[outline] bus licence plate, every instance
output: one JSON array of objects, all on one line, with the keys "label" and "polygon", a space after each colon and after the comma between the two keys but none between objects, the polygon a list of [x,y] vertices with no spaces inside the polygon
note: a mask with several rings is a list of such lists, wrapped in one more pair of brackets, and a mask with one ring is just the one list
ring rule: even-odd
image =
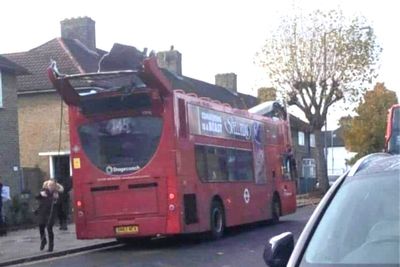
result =
[{"label": "bus licence plate", "polygon": [[116,235],[117,234],[137,234],[139,232],[139,228],[140,227],[136,226],[130,225],[132,226],[119,226],[115,228]]}]

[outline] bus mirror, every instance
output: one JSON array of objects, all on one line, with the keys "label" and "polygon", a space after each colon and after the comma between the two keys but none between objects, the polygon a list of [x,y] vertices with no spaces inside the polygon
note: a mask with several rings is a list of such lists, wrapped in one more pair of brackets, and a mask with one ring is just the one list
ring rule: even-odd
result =
[{"label": "bus mirror", "polygon": [[263,255],[264,260],[268,267],[282,267],[286,266],[288,262],[294,248],[294,240],[292,232],[286,232],[279,235],[272,237],[269,241],[265,247]]}]

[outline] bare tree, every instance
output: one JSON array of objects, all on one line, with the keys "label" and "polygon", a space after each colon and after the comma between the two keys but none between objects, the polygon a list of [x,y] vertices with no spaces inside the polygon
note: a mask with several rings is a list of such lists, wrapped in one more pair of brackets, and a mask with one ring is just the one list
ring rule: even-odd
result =
[{"label": "bare tree", "polygon": [[295,105],[304,113],[310,124],[311,130],[315,135],[317,154],[317,177],[322,190],[326,191],[328,187],[327,170],[323,146],[323,138],[321,130],[325,123],[328,110],[333,104],[339,101],[355,102],[365,90],[365,82],[371,82],[376,72],[376,65],[381,49],[376,41],[376,37],[371,26],[369,26],[363,17],[355,17],[350,20],[345,17],[341,11],[334,10],[327,12],[317,10],[309,14],[283,18],[280,25],[268,38],[261,52],[257,53],[257,60],[263,66],[281,95],[286,99],[289,105]]}]

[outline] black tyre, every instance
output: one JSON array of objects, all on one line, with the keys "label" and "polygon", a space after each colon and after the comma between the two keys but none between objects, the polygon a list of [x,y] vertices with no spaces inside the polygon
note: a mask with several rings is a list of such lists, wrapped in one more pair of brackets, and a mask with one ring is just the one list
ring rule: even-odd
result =
[{"label": "black tyre", "polygon": [[279,197],[275,196],[273,197],[272,206],[272,220],[271,220],[273,224],[275,224],[279,222],[281,211],[281,206],[280,202]]},{"label": "black tyre", "polygon": [[213,201],[210,211],[210,229],[211,229],[210,233],[210,237],[211,239],[216,240],[222,237],[224,233],[225,225],[225,216],[223,208],[219,201]]}]

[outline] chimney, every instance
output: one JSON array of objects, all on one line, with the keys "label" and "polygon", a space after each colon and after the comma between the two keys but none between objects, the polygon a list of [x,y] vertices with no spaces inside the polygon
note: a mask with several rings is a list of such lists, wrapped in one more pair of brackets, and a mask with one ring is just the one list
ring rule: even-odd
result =
[{"label": "chimney", "polygon": [[237,93],[237,75],[234,73],[226,73],[222,74],[219,74],[215,75],[215,84],[219,86],[223,87],[235,94]]},{"label": "chimney", "polygon": [[96,50],[95,25],[95,21],[88,17],[80,17],[76,18],[66,19],[61,22],[61,37],[67,39],[77,39],[88,48],[94,51]]},{"label": "chimney", "polygon": [[160,68],[164,68],[180,76],[182,75],[182,56],[180,52],[176,50],[175,51],[173,46],[170,47],[172,48],[168,51],[160,52],[157,53],[157,61],[158,65]]}]

